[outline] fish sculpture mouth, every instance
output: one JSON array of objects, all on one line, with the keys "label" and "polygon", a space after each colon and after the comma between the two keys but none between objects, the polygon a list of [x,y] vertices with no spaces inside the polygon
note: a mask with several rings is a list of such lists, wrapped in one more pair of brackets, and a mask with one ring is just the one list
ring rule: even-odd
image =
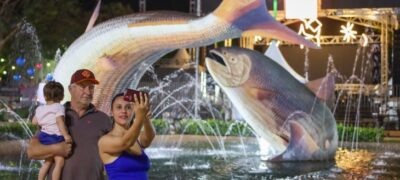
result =
[{"label": "fish sculpture mouth", "polygon": [[215,61],[216,62],[217,62],[222,65],[226,67],[227,67],[227,66],[223,57],[222,54],[221,54],[218,52],[214,50],[211,50],[210,52],[210,56],[211,58],[210,59]]},{"label": "fish sculpture mouth", "polygon": [[206,58],[206,63],[210,73],[214,74],[215,78],[214,79],[221,84],[222,84],[228,87],[233,87],[235,83],[231,82],[233,78],[232,77],[232,73],[231,69],[226,61],[225,57],[224,56],[221,52],[215,50],[211,50],[209,53],[209,57]]},{"label": "fish sculpture mouth", "polygon": [[247,56],[238,55],[232,54],[233,55],[228,55],[224,48],[219,49],[210,50],[209,55],[206,59],[206,64],[210,73],[214,75],[214,80],[223,85],[227,87],[231,87],[232,88],[237,87],[243,84],[249,77],[250,70],[251,64]]}]

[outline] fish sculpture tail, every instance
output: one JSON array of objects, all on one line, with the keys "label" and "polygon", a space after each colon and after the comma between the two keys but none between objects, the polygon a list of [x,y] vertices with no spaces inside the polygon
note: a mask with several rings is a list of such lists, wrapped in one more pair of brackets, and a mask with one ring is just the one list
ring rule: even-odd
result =
[{"label": "fish sculpture tail", "polygon": [[266,1],[260,0],[224,0],[221,4],[213,13],[216,16],[232,24],[243,31],[245,35],[256,35],[272,37],[276,39],[286,41],[297,44],[301,44],[307,47],[318,49],[319,47],[313,43],[300,36],[295,32],[284,25],[278,22],[269,14],[267,10]]}]

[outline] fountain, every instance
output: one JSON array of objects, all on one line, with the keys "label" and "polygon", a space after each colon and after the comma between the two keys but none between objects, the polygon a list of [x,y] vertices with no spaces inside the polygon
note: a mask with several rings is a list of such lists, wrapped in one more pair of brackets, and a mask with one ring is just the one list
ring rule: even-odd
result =
[{"label": "fountain", "polygon": [[[301,162],[285,162],[279,163],[267,162],[260,159],[261,154],[258,141],[249,127],[243,130],[249,132],[251,136],[230,137],[229,132],[236,128],[235,124],[244,122],[234,122],[225,133],[219,133],[222,129],[213,129],[212,136],[184,135],[188,127],[181,127],[182,131],[173,135],[159,135],[152,146],[146,150],[152,161],[152,167],[149,173],[151,179],[187,179],[194,178],[217,179],[263,179],[286,178],[302,179],[307,178],[322,179],[331,178],[335,179],[358,178],[390,178],[397,177],[398,167],[396,163],[400,158],[400,146],[378,143],[357,143],[358,150],[351,150],[351,142],[343,143],[337,153],[335,161]],[[159,105],[153,107],[155,118],[161,117],[164,112],[173,112],[171,108],[176,110],[179,118],[186,118],[195,119],[194,108],[195,102],[190,98],[183,98],[177,95],[193,92],[195,88],[202,89],[193,82],[194,76],[192,71],[180,69],[176,70],[160,78],[154,68],[149,68],[139,85],[141,89],[149,91],[152,97],[151,101]],[[40,163],[39,161],[28,161],[23,153],[15,155],[0,155],[0,177],[10,179],[35,179]],[[199,109],[207,109],[209,117],[222,117],[210,99],[202,97],[199,92]],[[199,120],[193,122],[203,134],[208,125]],[[185,84],[184,88],[176,88],[172,82],[181,82]],[[213,89],[214,83],[208,83],[208,89]],[[3,102],[2,111],[7,111]],[[147,78],[152,78],[148,82],[142,80]],[[20,119],[21,123],[26,121]],[[379,149],[385,147],[384,151]]]}]

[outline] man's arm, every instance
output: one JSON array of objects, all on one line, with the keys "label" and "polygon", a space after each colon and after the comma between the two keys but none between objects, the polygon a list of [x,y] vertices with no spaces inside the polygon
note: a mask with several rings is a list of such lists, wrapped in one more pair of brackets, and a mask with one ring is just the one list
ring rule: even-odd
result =
[{"label": "man's arm", "polygon": [[71,149],[72,145],[64,142],[59,143],[50,145],[44,145],[40,143],[37,137],[32,137],[32,138],[27,149],[27,154],[29,159],[33,159],[40,160],[55,156],[60,156],[67,157],[71,151]]}]

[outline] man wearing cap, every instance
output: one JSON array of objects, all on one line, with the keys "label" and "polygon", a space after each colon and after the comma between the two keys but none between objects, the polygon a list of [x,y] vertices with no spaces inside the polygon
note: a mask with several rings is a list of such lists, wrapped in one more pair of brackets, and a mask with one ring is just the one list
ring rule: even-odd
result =
[{"label": "man wearing cap", "polygon": [[[31,159],[43,159],[57,155],[65,156],[66,158],[62,174],[62,180],[69,180],[104,179],[103,174],[103,166],[99,156],[97,143],[100,137],[112,129],[112,122],[108,115],[96,109],[91,102],[93,98],[95,84],[99,84],[94,75],[90,70],[84,69],[80,69],[73,74],[68,89],[71,95],[71,101],[64,104],[66,110],[65,115],[65,122],[73,139],[72,152],[71,149],[71,145],[66,144],[65,142],[52,145],[42,145],[36,137],[32,138],[27,151],[28,157]],[[70,152],[71,156],[67,157]]]}]

